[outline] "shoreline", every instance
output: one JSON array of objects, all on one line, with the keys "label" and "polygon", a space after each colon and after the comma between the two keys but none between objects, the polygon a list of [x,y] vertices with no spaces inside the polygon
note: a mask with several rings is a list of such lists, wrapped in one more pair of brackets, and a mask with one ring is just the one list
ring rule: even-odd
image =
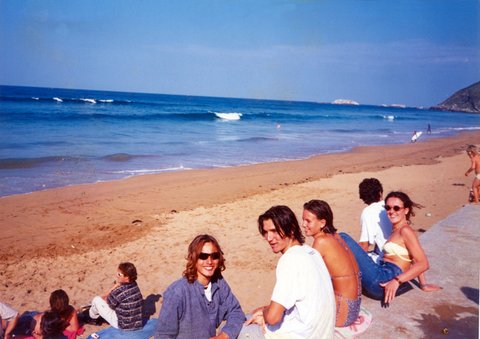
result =
[{"label": "shoreline", "polygon": [[[358,184],[364,177],[376,177],[382,182],[385,193],[394,190],[404,190],[415,201],[425,206],[415,214],[413,227],[420,233],[426,231],[435,223],[445,218],[466,203],[472,177],[462,175],[470,163],[464,151],[466,145],[480,139],[480,131],[471,131],[449,138],[429,140],[412,144],[360,147],[352,152],[324,155],[305,160],[238,167],[140,176],[118,181],[68,187],[3,198],[0,207],[0,244],[1,252],[0,270],[3,282],[0,286],[4,301],[20,311],[46,309],[50,292],[61,287],[68,293],[72,305],[78,307],[89,303],[93,297],[108,290],[114,277],[118,263],[128,261],[134,263],[139,273],[138,282],[144,298],[156,299],[154,316],[158,315],[160,296],[168,285],[180,277],[184,268],[187,246],[196,234],[209,233],[218,239],[227,259],[224,275],[246,312],[268,302],[275,278],[276,257],[258,233],[256,218],[272,205],[286,204],[300,217],[303,203],[311,199],[321,199],[329,202],[334,214],[334,226],[357,239],[360,231],[359,220],[364,204],[358,197]],[[87,327],[87,334],[99,328]]]},{"label": "shoreline", "polygon": [[[0,223],[3,233],[0,239],[2,258],[26,254],[19,247],[23,248],[27,243],[19,244],[15,236],[34,229],[51,233],[49,237],[38,237],[29,240],[28,252],[51,256],[61,252],[74,253],[77,249],[71,247],[74,238],[99,229],[103,232],[89,241],[98,248],[116,246],[123,241],[108,240],[110,234],[123,235],[129,239],[143,236],[155,224],[162,221],[168,214],[202,207],[207,208],[218,204],[230,202],[253,195],[265,193],[292,185],[329,178],[335,175],[371,171],[379,171],[394,167],[435,164],[442,158],[450,157],[463,151],[466,144],[480,138],[480,131],[464,131],[453,137],[429,139],[423,142],[380,146],[364,146],[355,148],[349,152],[318,155],[307,159],[222,168],[196,170],[135,176],[119,180],[68,186],[24,194],[2,197],[0,209]],[[112,215],[98,215],[98,209],[107,208],[117,211]],[[146,215],[155,215],[154,222],[146,221]],[[12,240],[15,244],[14,248],[5,244]],[[131,230],[133,223],[141,226]],[[358,200],[358,194],[353,200]]]}]

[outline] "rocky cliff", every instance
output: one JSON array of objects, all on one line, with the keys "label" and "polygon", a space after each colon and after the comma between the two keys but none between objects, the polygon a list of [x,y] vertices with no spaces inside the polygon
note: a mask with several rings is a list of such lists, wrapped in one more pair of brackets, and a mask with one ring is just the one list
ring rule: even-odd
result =
[{"label": "rocky cliff", "polygon": [[471,112],[480,113],[480,82],[479,82],[458,91],[441,103],[439,105],[431,107],[431,109],[466,112]]}]

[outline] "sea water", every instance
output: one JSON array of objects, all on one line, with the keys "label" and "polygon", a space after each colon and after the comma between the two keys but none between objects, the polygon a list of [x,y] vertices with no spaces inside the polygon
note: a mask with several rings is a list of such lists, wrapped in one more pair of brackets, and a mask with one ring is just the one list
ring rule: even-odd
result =
[{"label": "sea water", "polygon": [[[449,136],[463,130],[480,129],[480,120],[477,114],[434,111],[412,108],[357,105],[340,105],[324,103],[206,97],[47,88],[0,86],[0,196],[24,193],[69,185],[119,179],[134,175],[242,165],[307,158],[314,155],[346,151],[358,146],[409,143],[414,131],[424,131],[418,142],[431,138]],[[426,134],[429,123],[433,133]]]}]

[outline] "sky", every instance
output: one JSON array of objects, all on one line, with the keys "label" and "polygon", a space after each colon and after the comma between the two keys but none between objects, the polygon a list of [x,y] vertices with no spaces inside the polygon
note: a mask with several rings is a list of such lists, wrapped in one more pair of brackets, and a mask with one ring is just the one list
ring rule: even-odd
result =
[{"label": "sky", "polygon": [[470,0],[202,0],[0,0],[0,85],[11,85],[106,90],[119,91],[322,102],[330,102],[336,99],[350,99],[363,104],[399,104],[427,107],[440,103],[456,91],[480,80],[480,0]]}]

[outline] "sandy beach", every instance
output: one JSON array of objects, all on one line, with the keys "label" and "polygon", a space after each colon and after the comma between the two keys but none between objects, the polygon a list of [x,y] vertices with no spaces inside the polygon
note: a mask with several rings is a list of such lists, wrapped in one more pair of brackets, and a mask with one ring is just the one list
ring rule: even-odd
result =
[{"label": "sandy beach", "polygon": [[[357,148],[350,152],[317,156],[304,160],[236,167],[139,176],[117,181],[74,186],[2,198],[0,206],[1,299],[21,311],[47,309],[49,292],[61,287],[69,294],[72,304],[78,307],[89,303],[93,296],[108,290],[115,278],[116,266],[123,261],[134,262],[139,273],[138,282],[144,297],[156,302],[154,312],[157,316],[160,305],[159,297],[169,284],[180,277],[184,267],[187,246],[194,236],[200,233],[209,233],[218,238],[227,259],[225,276],[246,312],[269,301],[278,257],[273,254],[258,233],[256,222],[257,216],[273,205],[288,205],[300,216],[304,202],[315,198],[327,201],[333,209],[335,227],[357,238],[359,234],[359,216],[365,205],[358,197],[358,184],[365,177],[376,177],[382,182],[386,193],[392,190],[403,190],[425,207],[418,211],[413,220],[415,229],[422,233],[466,203],[473,175],[465,178],[464,173],[470,163],[464,151],[466,144],[478,144],[480,131],[471,131],[450,138],[432,139],[409,144]],[[95,329],[89,326],[87,334]]]}]

